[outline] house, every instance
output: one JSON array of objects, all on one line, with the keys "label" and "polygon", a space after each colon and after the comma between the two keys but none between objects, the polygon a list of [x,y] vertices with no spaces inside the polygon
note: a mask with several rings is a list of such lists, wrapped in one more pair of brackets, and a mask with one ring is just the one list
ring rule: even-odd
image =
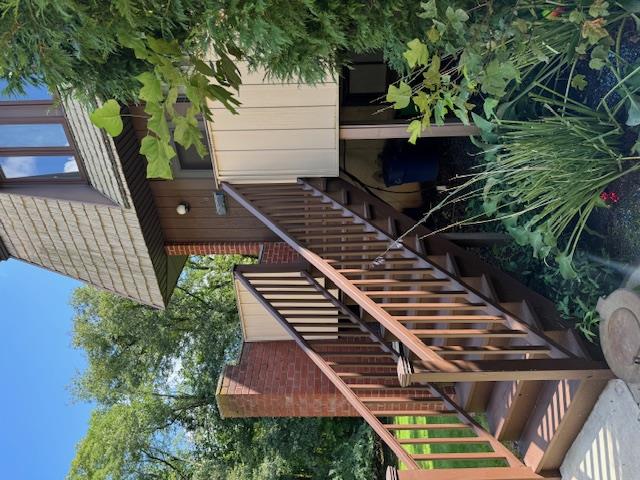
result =
[{"label": "house", "polygon": [[[222,416],[362,416],[398,457],[407,470],[388,469],[388,478],[450,480],[464,477],[491,480],[551,478],[611,373],[604,364],[590,360],[571,332],[558,328],[558,316],[552,303],[456,244],[419,226],[400,243],[394,240],[415,222],[352,182],[340,178],[340,166],[348,162],[348,142],[373,141],[357,151],[375,157],[383,139],[406,137],[405,126],[385,113],[373,125],[369,101],[385,90],[388,73],[374,57],[361,59],[339,85],[331,78],[317,85],[281,84],[244,68],[240,115],[234,116],[214,105],[215,123],[202,123],[211,155],[205,159],[177,147],[173,181],[147,181],[138,149],[146,127],[137,109],[120,136],[112,140],[89,123],[86,109],[71,99],[57,105],[48,92],[33,88],[25,98],[2,98],[0,110],[0,258],[18,258],[161,309],[167,303],[187,255],[236,253],[259,256],[258,265],[238,267],[234,272],[245,345],[239,363],[224,370],[216,393]],[[426,136],[469,135],[474,128],[454,123],[432,129]],[[420,417],[419,423],[399,424],[393,420],[400,416]],[[518,455],[502,444],[503,440],[518,441]],[[479,423],[477,413],[485,414],[487,425]]]}]

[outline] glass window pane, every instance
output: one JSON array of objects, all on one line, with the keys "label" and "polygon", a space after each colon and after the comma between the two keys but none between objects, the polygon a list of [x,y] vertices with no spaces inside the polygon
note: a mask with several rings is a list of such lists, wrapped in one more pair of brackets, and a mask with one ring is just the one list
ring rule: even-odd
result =
[{"label": "glass window pane", "polygon": [[6,88],[7,84],[6,80],[0,78],[0,101],[15,101],[38,100],[49,100],[53,98],[47,87],[43,85],[38,85],[24,84],[23,87],[25,91],[25,95],[7,95],[4,90]]},{"label": "glass window pane", "polygon": [[62,124],[53,123],[51,124],[16,124],[0,125],[0,148],[35,147],[63,147],[70,146]]},{"label": "glass window pane", "polygon": [[28,178],[39,179],[72,179],[80,177],[77,162],[73,156],[0,156],[0,178],[13,179]]},{"label": "glass window pane", "polygon": [[194,146],[186,149],[181,145],[176,143],[175,146],[180,165],[183,170],[212,170],[213,168],[209,154],[201,157]]}]

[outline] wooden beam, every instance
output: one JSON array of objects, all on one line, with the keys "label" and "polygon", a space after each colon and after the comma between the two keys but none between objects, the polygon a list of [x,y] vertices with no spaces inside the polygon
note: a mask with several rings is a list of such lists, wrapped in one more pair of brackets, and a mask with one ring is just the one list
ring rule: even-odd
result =
[{"label": "wooden beam", "polygon": [[435,382],[476,382],[521,380],[532,381],[557,381],[578,379],[582,380],[611,379],[615,377],[605,363],[581,359],[557,359],[545,358],[543,359],[502,360],[480,360],[476,361],[460,360],[450,360],[451,364],[458,368],[458,372],[418,371],[408,374],[412,384]]},{"label": "wooden beam", "polygon": [[530,468],[524,467],[512,467],[508,468],[500,467],[475,468],[471,469],[466,468],[438,469],[411,471],[406,470],[398,471],[396,477],[388,474],[387,479],[392,480],[476,480],[543,480],[543,477],[535,473]]},{"label": "wooden beam", "polygon": [[[381,124],[367,125],[361,124],[359,125],[341,125],[339,128],[339,139],[344,140],[390,139],[400,139],[409,138],[410,134],[407,131],[407,124]],[[466,137],[479,134],[479,129],[473,125],[467,125],[457,122],[452,122],[441,126],[434,125],[422,131],[421,138],[454,137]]]}]

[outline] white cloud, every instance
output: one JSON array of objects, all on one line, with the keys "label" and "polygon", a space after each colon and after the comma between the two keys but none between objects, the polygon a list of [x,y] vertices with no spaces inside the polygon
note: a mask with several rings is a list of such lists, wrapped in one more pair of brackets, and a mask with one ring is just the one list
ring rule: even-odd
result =
[{"label": "white cloud", "polygon": [[0,166],[6,178],[19,178],[33,176],[37,174],[36,157],[4,157],[0,159]]},{"label": "white cloud", "polygon": [[71,159],[64,163],[64,173],[69,173],[78,172],[78,166],[76,161],[73,157]]}]

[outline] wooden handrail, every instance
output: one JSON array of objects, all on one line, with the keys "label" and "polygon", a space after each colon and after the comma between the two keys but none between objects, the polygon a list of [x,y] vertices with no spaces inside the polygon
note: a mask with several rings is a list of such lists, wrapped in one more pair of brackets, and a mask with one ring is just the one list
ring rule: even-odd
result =
[{"label": "wooden handrail", "polygon": [[[512,323],[511,328],[520,328],[527,332],[529,337],[534,336],[526,339],[533,345],[545,344],[552,348],[549,355],[561,358],[575,358],[576,356],[570,351],[548,337],[542,332],[520,319],[500,305],[493,301],[481,292],[471,286],[439,265],[430,261],[423,255],[412,248],[409,245],[403,244],[403,248],[445,277],[455,282],[462,288],[471,294],[490,305],[499,312],[504,315],[506,320]],[[359,221],[368,225],[385,238],[392,244],[397,240],[391,236],[347,206],[334,199],[304,179],[298,179],[299,184],[323,198],[330,201],[335,207],[347,212],[351,216]]]},{"label": "wooden handrail", "polygon": [[222,182],[222,188],[226,192],[253,214],[285,241],[298,253],[318,269],[324,276],[328,278],[341,290],[360,305],[374,318],[398,338],[400,342],[417,355],[423,362],[434,370],[445,371],[456,370],[451,364],[434,352],[421,340],[393,318],[390,314],[384,311],[372,300],[368,297],[321,257],[302,245],[285,230],[228,183]]},{"label": "wooden handrail", "polygon": [[344,396],[353,407],[410,470],[419,470],[419,466],[397,440],[393,434],[388,431],[380,421],[366,406],[350,388],[296,330],[291,327],[288,322],[253,285],[241,272],[234,270],[234,276],[258,301],[289,334],[298,345]]}]

